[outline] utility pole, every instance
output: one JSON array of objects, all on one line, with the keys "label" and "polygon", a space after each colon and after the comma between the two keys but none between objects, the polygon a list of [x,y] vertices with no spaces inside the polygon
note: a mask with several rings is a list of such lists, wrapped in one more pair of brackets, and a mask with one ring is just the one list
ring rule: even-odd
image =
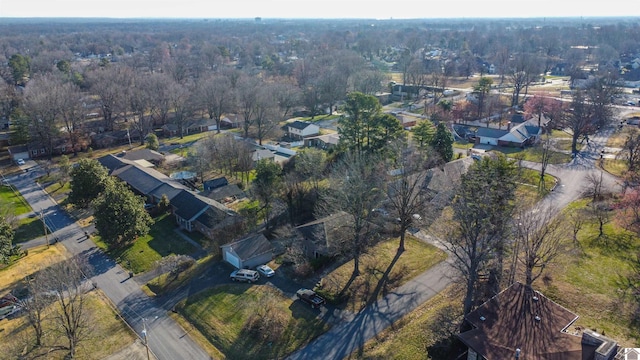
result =
[{"label": "utility pole", "polygon": [[150,353],[148,341],[148,334],[147,332],[145,319],[144,318],[142,319],[143,323],[143,329],[142,333],[144,337],[146,350],[147,358],[147,360],[150,360]]}]

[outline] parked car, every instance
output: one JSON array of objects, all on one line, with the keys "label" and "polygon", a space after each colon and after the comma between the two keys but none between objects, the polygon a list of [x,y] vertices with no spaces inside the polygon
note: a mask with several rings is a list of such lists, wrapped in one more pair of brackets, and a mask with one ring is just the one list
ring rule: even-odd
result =
[{"label": "parked car", "polygon": [[258,280],[260,276],[258,272],[254,270],[244,269],[234,270],[230,275],[230,277],[232,281],[244,281],[250,283],[252,283]]},{"label": "parked car", "polygon": [[16,161],[17,165],[25,165],[25,161],[22,159],[17,159]]},{"label": "parked car", "polygon": [[266,265],[261,265],[256,268],[257,271],[262,275],[266,277],[271,277],[275,275],[275,271],[265,264]]},{"label": "parked car", "polygon": [[300,288],[296,293],[297,298],[304,302],[308,304],[313,308],[316,308],[326,303],[325,299],[318,295],[312,290],[303,288]]}]

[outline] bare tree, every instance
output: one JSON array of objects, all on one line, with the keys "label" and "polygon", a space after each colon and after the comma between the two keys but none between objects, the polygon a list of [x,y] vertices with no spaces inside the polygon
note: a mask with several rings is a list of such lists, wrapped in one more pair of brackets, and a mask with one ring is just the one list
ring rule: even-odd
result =
[{"label": "bare tree", "polygon": [[61,112],[61,106],[62,84],[61,80],[53,75],[49,74],[47,75],[39,75],[33,78],[25,89],[23,107],[25,112],[30,118],[30,130],[32,139],[39,143],[40,146],[45,149],[50,158],[56,141],[59,137],[59,119]]},{"label": "bare tree", "polygon": [[562,252],[563,246],[563,240],[566,234],[563,228],[564,221],[562,215],[558,215],[558,210],[552,207],[537,206],[531,207],[522,206],[516,213],[515,219],[518,223],[514,224],[515,228],[513,254],[514,258],[513,267],[511,273],[513,277],[516,272],[515,264],[519,262],[524,266],[525,280],[525,284],[530,287],[534,281],[540,277],[547,266]]},{"label": "bare tree", "polygon": [[374,235],[372,224],[369,220],[371,215],[371,211],[376,205],[384,194],[379,190],[381,183],[380,169],[376,166],[377,160],[371,155],[349,152],[334,166],[330,180],[330,190],[325,193],[319,207],[319,213],[326,215],[343,211],[349,215],[349,222],[344,228],[344,238],[348,239],[344,245],[344,249],[354,261],[353,277],[360,275],[359,261],[361,254],[365,252]]},{"label": "bare tree", "polygon": [[603,171],[596,172],[591,172],[585,176],[587,182],[585,190],[585,195],[591,196],[592,202],[596,202],[602,200],[603,192],[603,186],[604,182],[603,177]]},{"label": "bare tree", "polygon": [[273,132],[278,126],[280,117],[278,116],[276,99],[273,97],[272,86],[265,84],[258,91],[254,107],[255,120],[253,121],[253,125],[258,142],[261,146],[263,140]]},{"label": "bare tree", "polygon": [[237,91],[237,102],[238,110],[243,117],[243,123],[244,137],[248,138],[250,129],[253,124],[254,118],[255,105],[258,95],[258,91],[261,86],[260,81],[256,78],[245,75],[238,80]]},{"label": "bare tree", "polygon": [[640,164],[640,131],[636,128],[628,128],[626,132],[627,137],[621,151],[615,156],[618,158],[622,158],[627,165],[628,172],[635,172]]},{"label": "bare tree", "polygon": [[200,106],[206,109],[209,118],[215,120],[217,128],[217,133],[220,133],[221,120],[223,115],[233,109],[235,97],[229,79],[225,76],[218,75],[205,79],[198,84],[197,92]]},{"label": "bare tree", "polygon": [[399,175],[389,177],[385,191],[387,198],[395,216],[397,216],[400,236],[398,252],[403,252],[405,249],[405,235],[407,230],[417,221],[426,215],[428,201],[427,196],[428,174],[424,169],[429,167],[429,161],[422,158],[421,152],[404,144],[398,144],[395,148],[395,160],[390,164],[391,170],[386,172]]},{"label": "bare tree", "polygon": [[35,342],[35,346],[41,346],[43,343],[44,329],[43,325],[45,320],[45,309],[51,302],[51,301],[44,291],[46,285],[43,274],[41,272],[25,279],[28,296],[21,299],[19,304],[26,314],[28,323],[34,331]]},{"label": "bare tree", "polygon": [[38,290],[53,297],[55,306],[52,318],[56,325],[55,329],[60,330],[67,341],[67,345],[56,347],[55,350],[67,350],[70,358],[74,357],[78,346],[90,333],[90,324],[89,313],[86,304],[87,293],[93,289],[93,285],[86,276],[86,267],[77,257],[68,260],[54,264],[43,270],[41,282],[43,286]]}]

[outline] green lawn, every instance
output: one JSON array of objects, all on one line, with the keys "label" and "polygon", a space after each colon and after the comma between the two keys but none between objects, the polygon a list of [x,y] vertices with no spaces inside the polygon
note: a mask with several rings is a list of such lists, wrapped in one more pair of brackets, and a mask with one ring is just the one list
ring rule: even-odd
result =
[{"label": "green lawn", "polygon": [[544,191],[539,191],[540,179],[540,172],[532,169],[522,168],[518,181],[517,194],[517,199],[529,198],[533,200],[538,199],[547,194],[552,189],[555,184],[556,180],[553,176],[545,173],[544,182]]},{"label": "green lawn", "polygon": [[320,114],[322,115],[317,115],[313,118],[309,117],[301,117],[297,119],[300,121],[306,121],[310,122],[317,121],[321,121],[337,119],[341,117],[341,115],[324,115]]},{"label": "green lawn", "polygon": [[212,133],[208,132],[199,132],[201,133],[189,134],[191,135],[186,135],[182,138],[178,137],[165,138],[159,139],[160,141],[164,143],[175,144],[183,144],[193,142],[210,135]]},{"label": "green lawn", "polygon": [[[531,147],[523,149],[518,148],[504,147],[495,147],[493,151],[498,151],[503,153],[507,156],[511,158],[519,158],[521,155],[523,160],[535,162],[541,162],[542,156],[542,150],[538,147]],[[568,163],[571,159],[571,155],[552,151],[550,157],[549,164],[559,164]]]},{"label": "green lawn", "polygon": [[627,172],[628,166],[625,160],[617,159],[604,159],[602,164],[604,170],[616,176],[620,177],[624,176]]},{"label": "green lawn", "polygon": [[8,209],[10,214],[17,216],[30,212],[31,212],[31,208],[20,194],[13,187],[9,186],[0,185],[0,208],[3,212]]},{"label": "green lawn", "polygon": [[[563,251],[555,264],[548,271],[547,281],[540,281],[535,284],[543,293],[580,316],[575,326],[595,329],[617,340],[622,344],[633,347],[640,342],[640,331],[633,324],[633,306],[622,297],[623,281],[630,272],[630,260],[640,246],[640,239],[637,235],[625,230],[619,221],[625,217],[615,209],[610,215],[610,222],[604,225],[604,236],[598,237],[598,224],[588,218],[577,236],[582,250]],[[588,209],[589,200],[581,200],[571,204],[566,211],[572,211]],[[573,226],[568,223],[567,229]]]},{"label": "green lawn", "polygon": [[345,263],[322,278],[320,286],[316,290],[330,301],[341,302],[337,305],[351,311],[357,312],[366,306],[366,304],[382,296],[387,292],[400,286],[446,258],[446,253],[408,234],[405,239],[405,252],[394,262],[399,242],[398,238],[393,238],[376,245],[365,254],[360,257],[360,267],[361,275],[351,282],[342,299],[338,298],[341,291],[350,281],[354,266],[352,261]]},{"label": "green lawn", "polygon": [[196,248],[175,233],[174,230],[176,227],[174,219],[171,215],[166,214],[154,219],[157,221],[152,226],[149,234],[136,240],[133,244],[125,248],[109,250],[107,245],[97,235],[94,239],[97,245],[104,250],[119,263],[135,273],[139,273],[147,271],[153,268],[155,262],[165,256],[172,254],[184,254],[188,255],[195,252]]},{"label": "green lawn", "polygon": [[454,147],[452,148],[463,149],[468,149],[473,148],[473,147],[475,144],[471,142],[465,141],[455,141],[452,146]]},{"label": "green lawn", "polygon": [[284,296],[276,289],[267,285],[229,284],[208,289],[182,301],[175,307],[179,314],[183,316],[216,348],[223,353],[226,359],[280,359],[328,330],[329,326],[317,317],[318,313],[307,305]]},{"label": "green lawn", "polygon": [[22,219],[18,221],[18,225],[15,229],[14,238],[13,242],[17,244],[25,242],[36,238],[45,235],[44,230],[44,226],[40,218],[36,216],[37,217],[27,217]]}]

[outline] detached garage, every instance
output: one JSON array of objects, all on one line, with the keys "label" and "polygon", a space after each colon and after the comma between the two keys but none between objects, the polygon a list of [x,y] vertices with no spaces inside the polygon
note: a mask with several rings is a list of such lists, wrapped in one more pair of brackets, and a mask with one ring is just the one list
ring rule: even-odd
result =
[{"label": "detached garage", "polygon": [[273,247],[263,234],[254,234],[234,242],[221,246],[222,255],[224,260],[238,269],[247,268],[253,268],[259,265],[267,263],[273,259]]}]

